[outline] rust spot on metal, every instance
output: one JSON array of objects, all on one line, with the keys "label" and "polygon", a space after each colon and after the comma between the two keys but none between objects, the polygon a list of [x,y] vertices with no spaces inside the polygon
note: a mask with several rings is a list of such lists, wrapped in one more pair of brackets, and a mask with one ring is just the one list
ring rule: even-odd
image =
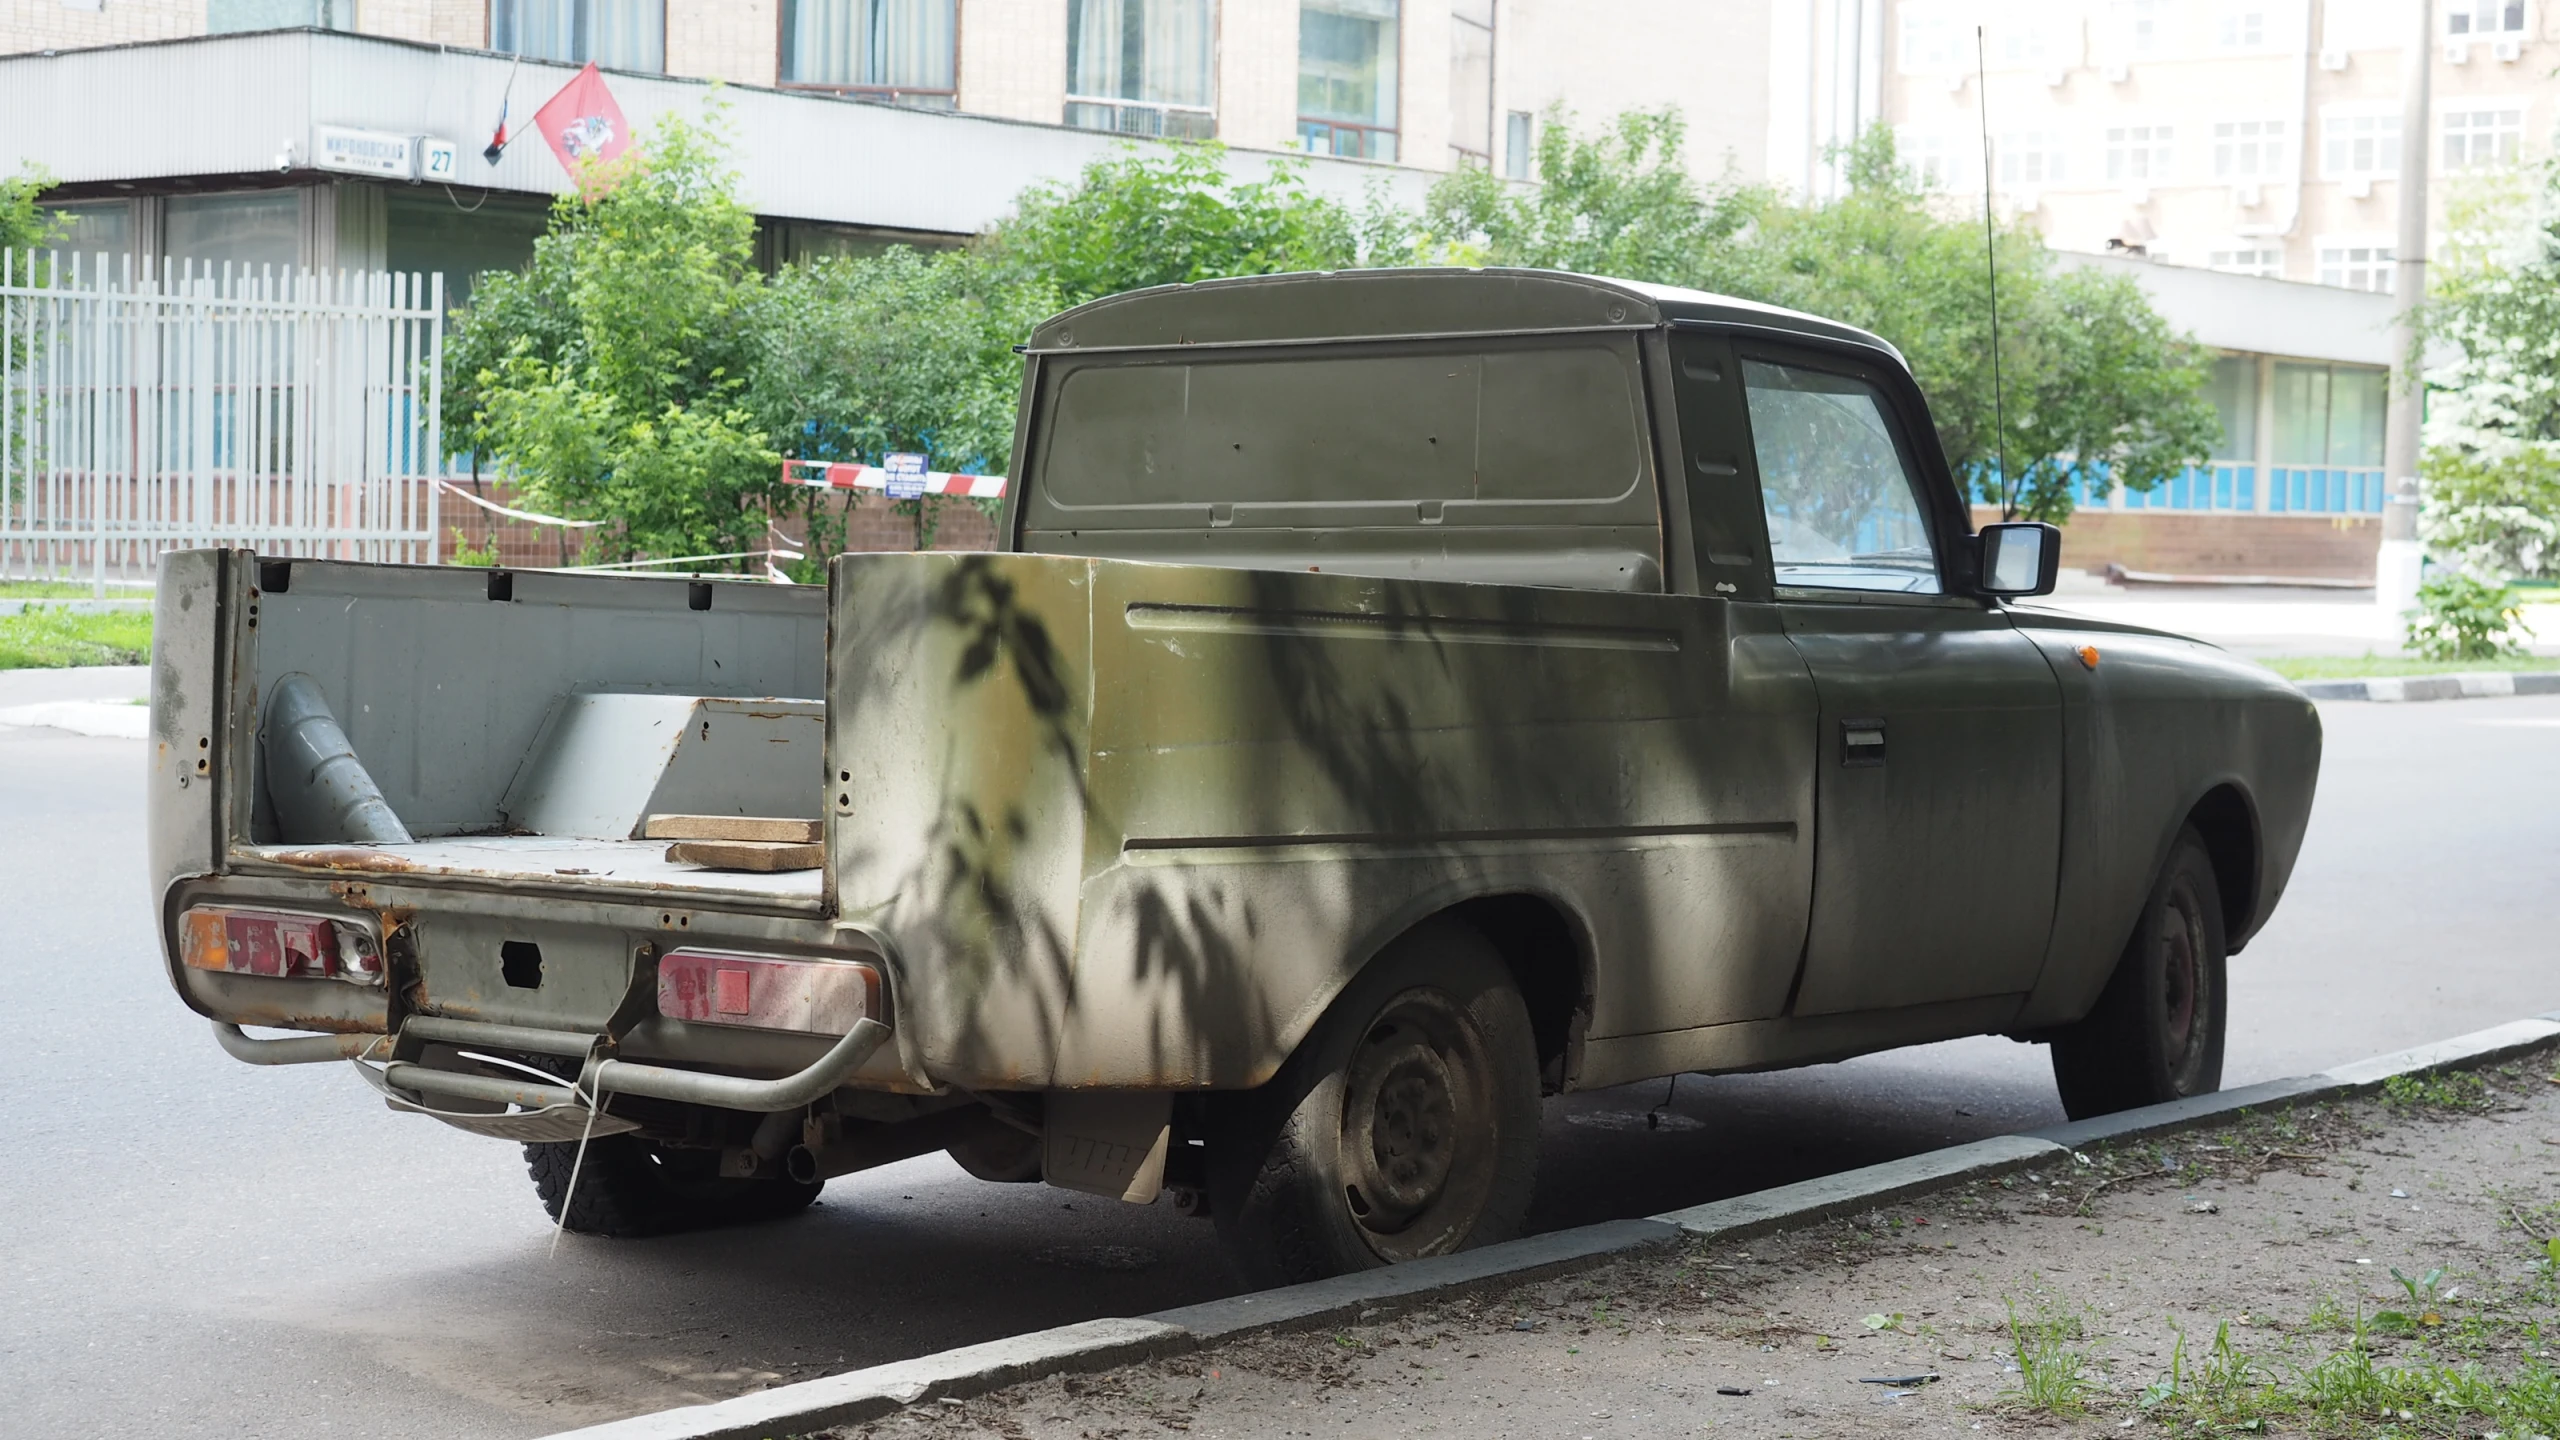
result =
[{"label": "rust spot on metal", "polygon": [[230,1003],[222,1006],[221,1019],[230,1023],[268,1028],[313,1031],[342,1034],[384,1034],[379,1023],[345,1017],[301,1013],[285,1004]]},{"label": "rust spot on metal", "polygon": [[368,887],[359,883],[342,881],[331,884],[331,891],[343,903],[372,915],[377,923],[381,940],[385,945],[415,918],[415,908],[374,904]]},{"label": "rust spot on metal", "polygon": [[320,848],[277,852],[270,857],[278,863],[342,871],[363,871],[379,873],[409,873],[421,868],[408,858],[379,851],[357,848]]}]

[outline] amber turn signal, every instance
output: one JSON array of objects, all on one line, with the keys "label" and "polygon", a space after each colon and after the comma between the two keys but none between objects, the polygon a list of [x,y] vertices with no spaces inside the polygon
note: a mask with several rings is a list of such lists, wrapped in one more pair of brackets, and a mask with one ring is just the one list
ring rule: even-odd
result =
[{"label": "amber turn signal", "polygon": [[2095,646],[2083,646],[2076,652],[2085,669],[2093,671],[2097,668],[2101,655]]}]

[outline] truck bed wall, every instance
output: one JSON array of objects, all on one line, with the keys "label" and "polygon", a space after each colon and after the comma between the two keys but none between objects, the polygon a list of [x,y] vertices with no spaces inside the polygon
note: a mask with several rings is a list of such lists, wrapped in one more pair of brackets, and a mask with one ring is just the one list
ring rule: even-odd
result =
[{"label": "truck bed wall", "polygon": [[[684,580],[515,572],[510,601],[489,600],[488,572],[462,567],[391,567],[298,560],[285,593],[260,593],[250,672],[260,701],[280,677],[297,671],[313,676],[384,796],[412,833],[423,837],[490,829],[501,823],[500,802],[554,703],[565,693],[603,691],[751,697],[818,697],[823,687],[825,603],[819,590],[758,584],[712,583],[710,609],[689,609],[689,585]],[[240,773],[255,779],[255,744],[243,734]]]},{"label": "truck bed wall", "polygon": [[975,1086],[1247,1086],[1269,1077],[1360,964],[1418,919],[1473,895],[1538,894],[1566,913],[1599,971],[1593,1036],[1777,1014],[1788,976],[1713,963],[1715,955],[1793,951],[1803,919],[1765,896],[1797,892],[1811,815],[1786,812],[1753,833],[1704,833],[1732,773],[1802,774],[1810,756],[1695,744],[1714,666],[1699,664],[1709,609],[1666,597],[1417,582],[1009,554],[839,558],[828,722],[835,775],[830,834],[841,918],[891,938],[894,1006],[938,1079]]}]

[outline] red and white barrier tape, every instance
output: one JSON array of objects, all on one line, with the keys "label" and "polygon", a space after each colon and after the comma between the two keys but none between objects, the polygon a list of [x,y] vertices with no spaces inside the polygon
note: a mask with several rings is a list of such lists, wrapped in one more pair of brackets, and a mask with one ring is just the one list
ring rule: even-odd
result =
[{"label": "red and white barrier tape", "polygon": [[[884,467],[795,460],[784,460],[785,483],[821,488],[888,490],[891,473]],[[977,498],[1001,498],[1005,493],[1006,477],[939,472],[924,473],[922,495]]]}]

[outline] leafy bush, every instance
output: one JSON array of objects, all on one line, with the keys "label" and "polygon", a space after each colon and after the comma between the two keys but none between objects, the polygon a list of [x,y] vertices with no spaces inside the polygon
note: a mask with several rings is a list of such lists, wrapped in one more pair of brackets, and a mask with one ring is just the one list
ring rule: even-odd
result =
[{"label": "leafy bush", "polygon": [[2521,618],[2521,609],[2508,599],[2505,587],[2458,574],[2423,584],[2418,591],[2419,606],[2406,613],[2408,647],[2430,660],[2484,660],[2523,654],[2523,647],[2509,637],[2511,629]]}]

